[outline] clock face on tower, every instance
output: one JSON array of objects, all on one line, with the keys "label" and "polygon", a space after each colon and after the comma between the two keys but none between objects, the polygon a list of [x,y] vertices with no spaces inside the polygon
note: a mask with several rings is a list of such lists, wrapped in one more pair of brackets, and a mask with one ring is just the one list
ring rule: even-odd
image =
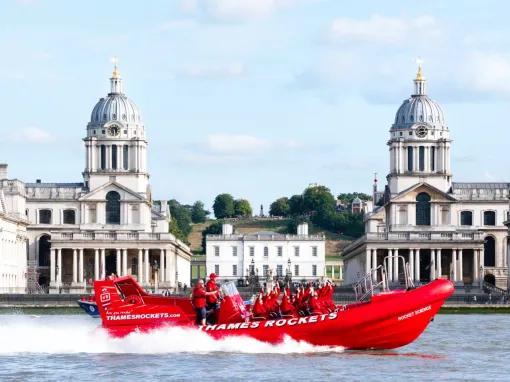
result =
[{"label": "clock face on tower", "polygon": [[109,135],[114,136],[118,136],[120,132],[120,130],[119,126],[115,125],[113,125],[109,127],[108,130]]},{"label": "clock face on tower", "polygon": [[416,134],[419,138],[423,138],[426,137],[427,133],[427,128],[424,126],[419,126],[416,130]]}]

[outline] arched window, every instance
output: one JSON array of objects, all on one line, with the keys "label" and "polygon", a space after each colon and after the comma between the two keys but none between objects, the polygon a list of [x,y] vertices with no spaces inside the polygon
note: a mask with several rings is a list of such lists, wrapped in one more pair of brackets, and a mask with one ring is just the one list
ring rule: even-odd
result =
[{"label": "arched window", "polygon": [[495,241],[494,237],[490,236],[485,237],[484,246],[484,266],[491,267],[495,267]]},{"label": "arched window", "polygon": [[461,225],[470,226],[473,224],[472,213],[471,211],[461,211],[460,217],[461,223]]},{"label": "arched window", "polygon": [[41,209],[43,210],[39,210],[39,224],[51,224],[52,222],[52,211],[48,209]]},{"label": "arched window", "polygon": [[76,221],[75,210],[72,209],[68,209],[63,211],[63,223],[66,224],[76,224]]},{"label": "arched window", "polygon": [[408,147],[407,149],[408,159],[408,163],[407,170],[411,172],[412,170],[413,172],[413,147]]},{"label": "arched window", "polygon": [[495,226],[496,224],[496,215],[495,211],[484,211],[483,217],[484,221],[484,225],[489,226]]},{"label": "arched window", "polygon": [[120,196],[118,192],[114,191],[109,191],[106,196],[106,224],[120,224]]},{"label": "arched window", "polygon": [[48,235],[44,235],[39,239],[38,252],[38,265],[42,267],[49,266],[50,266],[50,249],[51,251],[50,236]]},{"label": "arched window", "polygon": [[417,195],[416,200],[416,225],[431,225],[431,209],[430,196],[424,192]]}]

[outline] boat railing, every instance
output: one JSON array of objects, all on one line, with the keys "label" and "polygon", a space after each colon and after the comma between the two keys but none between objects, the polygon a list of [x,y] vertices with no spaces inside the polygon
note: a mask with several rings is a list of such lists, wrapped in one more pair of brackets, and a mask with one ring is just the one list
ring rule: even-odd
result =
[{"label": "boat railing", "polygon": [[375,291],[385,291],[389,290],[388,285],[388,280],[386,272],[386,269],[384,265],[379,265],[368,273],[363,276],[358,282],[354,284],[354,288],[356,300],[361,302],[370,300],[373,295]]},{"label": "boat railing", "polygon": [[[384,259],[384,265],[386,269],[390,269],[390,273],[394,271],[393,278],[394,282],[398,282],[400,281],[399,277],[400,273],[398,270],[399,268],[403,270],[405,289],[411,289],[415,287],[414,283],[411,276],[411,270],[409,264],[403,256],[386,256]],[[389,264],[391,260],[392,264]]]}]

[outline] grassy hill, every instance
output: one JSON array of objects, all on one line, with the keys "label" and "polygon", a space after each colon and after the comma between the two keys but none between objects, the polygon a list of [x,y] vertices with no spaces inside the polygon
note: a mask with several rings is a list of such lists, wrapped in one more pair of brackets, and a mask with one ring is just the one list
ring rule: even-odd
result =
[{"label": "grassy hill", "polygon": [[[289,233],[287,229],[288,219],[258,219],[253,218],[238,220],[233,222],[235,232],[243,234],[254,233],[260,231],[274,231],[280,233]],[[342,236],[315,226],[309,223],[309,232],[312,234],[324,233],[326,240],[326,257],[332,257],[339,256],[343,248],[350,243],[353,239],[348,237]],[[194,225],[191,233],[188,238],[192,251],[196,253],[202,253],[201,243],[202,237],[202,231],[215,221],[211,220],[208,222]]]}]

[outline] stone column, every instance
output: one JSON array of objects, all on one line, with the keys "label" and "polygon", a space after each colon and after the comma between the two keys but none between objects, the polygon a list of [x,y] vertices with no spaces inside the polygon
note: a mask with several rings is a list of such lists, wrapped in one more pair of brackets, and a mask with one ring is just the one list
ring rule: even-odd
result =
[{"label": "stone column", "polygon": [[420,280],[420,250],[419,248],[415,250],[415,266],[414,273],[415,271],[415,276],[414,280],[419,282]]},{"label": "stone column", "polygon": [[103,247],[101,250],[101,279],[105,279],[106,277],[105,260],[105,250]]},{"label": "stone column", "polygon": [[[372,277],[375,282],[377,281],[377,269],[376,271],[377,265],[377,249],[372,249],[372,267],[374,270]],[[332,269],[334,270],[334,266]]]},{"label": "stone column", "polygon": [[144,279],[147,284],[149,284],[150,280],[149,275],[149,249],[145,249],[144,252],[144,260],[145,272]]},{"label": "stone column", "polygon": [[435,253],[435,249],[431,249],[430,252],[430,279],[433,280],[436,278],[436,266],[435,262],[436,258]]},{"label": "stone column", "polygon": [[437,249],[436,252],[436,258],[437,256],[436,265],[437,269],[436,274],[436,278],[440,278],[442,276],[442,272],[441,255],[441,249]]},{"label": "stone column", "polygon": [[99,249],[95,249],[94,264],[94,279],[97,280],[99,279]]},{"label": "stone column", "polygon": [[371,268],[371,249],[367,248],[366,247],[365,262],[365,274],[367,274],[370,272]]},{"label": "stone column", "polygon": [[167,248],[166,251],[166,264],[165,268],[166,274],[165,278],[168,284],[172,285],[172,274],[174,271],[174,267],[172,264],[172,255],[171,250]]},{"label": "stone column", "polygon": [[77,257],[77,249],[73,249],[73,264],[72,281],[73,283],[77,283],[78,264]]},{"label": "stone column", "polygon": [[81,248],[79,250],[79,270],[78,281],[79,283],[83,283],[84,279],[84,250],[85,249]]},{"label": "stone column", "polygon": [[122,267],[121,266],[121,249],[116,249],[116,270],[117,276],[121,276],[121,271]]},{"label": "stone column", "polygon": [[56,250],[52,248],[50,252],[50,283],[53,285],[55,283],[56,279],[55,275],[56,257],[56,253],[55,255]]},{"label": "stone column", "polygon": [[452,249],[452,258],[453,276],[453,281],[455,282],[459,281],[457,279],[457,264],[458,266],[457,257],[457,249]]},{"label": "stone column", "polygon": [[478,279],[478,249],[476,248],[474,249],[473,250],[473,282],[476,282]]},{"label": "stone column", "polygon": [[[480,248],[479,251],[479,268],[484,269],[484,248]],[[484,275],[480,275],[480,278],[483,279]],[[497,252],[496,253],[497,255]]]},{"label": "stone column", "polygon": [[398,250],[399,249],[394,249],[393,252],[394,265],[393,268],[393,280],[397,282],[399,281],[399,260],[398,255],[399,257]]},{"label": "stone column", "polygon": [[388,256],[387,258],[388,262],[388,266],[387,273],[388,281],[393,281],[393,251],[392,249],[388,249]]},{"label": "stone column", "polygon": [[57,249],[57,265],[58,269],[57,274],[57,281],[59,288],[62,284],[62,249],[58,248],[60,249]]},{"label": "stone column", "polygon": [[139,283],[142,284],[143,282],[143,250],[141,249],[139,249],[138,254],[138,273],[137,278]]},{"label": "stone column", "polygon": [[165,264],[164,249],[160,249],[160,265],[159,276],[159,280],[161,283],[165,282]]},{"label": "stone column", "polygon": [[408,254],[409,262],[409,276],[411,280],[414,280],[414,249],[409,249],[409,256]]},{"label": "stone column", "polygon": [[460,282],[463,282],[463,251],[464,250],[460,249],[458,251],[458,277]]},{"label": "stone column", "polygon": [[122,275],[124,276],[128,274],[127,269],[128,269],[127,258],[127,249],[122,249]]}]

